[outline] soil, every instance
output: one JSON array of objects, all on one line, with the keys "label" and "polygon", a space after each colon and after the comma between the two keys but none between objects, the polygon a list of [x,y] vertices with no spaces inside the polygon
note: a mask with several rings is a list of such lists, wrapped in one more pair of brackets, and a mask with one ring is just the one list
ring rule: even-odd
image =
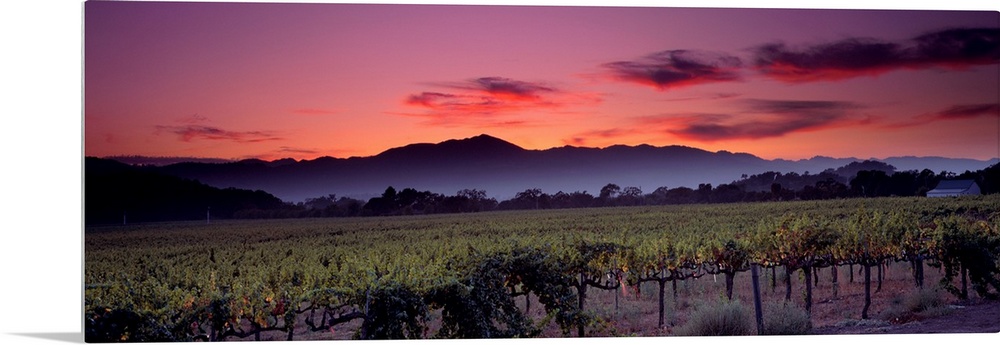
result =
[{"label": "soil", "polygon": [[991,301],[979,300],[963,303],[948,305],[946,314],[932,317],[923,317],[915,315],[897,320],[890,320],[889,324],[878,325],[828,326],[814,329],[812,334],[917,334],[940,333],[1000,333],[1000,301]]}]

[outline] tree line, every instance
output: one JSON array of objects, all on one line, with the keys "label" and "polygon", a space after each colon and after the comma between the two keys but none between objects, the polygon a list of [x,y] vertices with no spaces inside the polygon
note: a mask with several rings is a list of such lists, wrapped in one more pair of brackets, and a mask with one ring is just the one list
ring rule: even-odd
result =
[{"label": "tree line", "polygon": [[[539,188],[530,188],[518,193],[512,198],[500,201],[487,196],[486,191],[474,189],[464,189],[451,196],[408,188],[398,192],[390,185],[381,196],[364,201],[333,195],[309,199],[294,206],[303,208],[303,217],[374,216],[473,212],[505,210],[552,209],[656,205],[700,204],[805,200],[826,200],[865,197],[924,196],[942,181],[954,179],[974,180],[985,195],[1000,192],[1000,164],[979,171],[957,174],[945,171],[935,173],[927,168],[921,171],[896,171],[891,165],[873,161],[853,163],[839,169],[829,169],[818,174],[767,172],[743,177],[731,183],[714,186],[705,182],[696,188],[682,187],[659,187],[648,193],[636,186],[621,186],[611,182],[602,187],[597,195],[582,191],[547,193]],[[850,178],[844,177],[845,172],[854,173]]]},{"label": "tree line", "polygon": [[539,188],[528,188],[509,199],[500,201],[487,195],[487,191],[478,189],[462,189],[452,196],[409,188],[398,190],[390,186],[379,196],[364,200],[330,194],[295,203],[285,202],[267,192],[232,188],[220,189],[194,181],[166,175],[113,161],[87,157],[85,183],[85,223],[89,225],[184,220],[287,218],[381,216],[478,212],[504,210],[550,209],[654,205],[701,204],[800,200],[823,200],[861,197],[924,196],[942,180],[965,179],[976,181],[985,195],[1000,192],[1000,163],[979,171],[957,174],[943,171],[939,173],[926,169],[919,171],[896,171],[891,165],[874,161],[856,162],[837,169],[829,169],[818,174],[767,172],[743,177],[730,183],[714,186],[708,183],[699,184],[697,188],[661,186],[648,193],[637,186],[622,186],[608,182],[596,195],[582,191],[548,193]]}]

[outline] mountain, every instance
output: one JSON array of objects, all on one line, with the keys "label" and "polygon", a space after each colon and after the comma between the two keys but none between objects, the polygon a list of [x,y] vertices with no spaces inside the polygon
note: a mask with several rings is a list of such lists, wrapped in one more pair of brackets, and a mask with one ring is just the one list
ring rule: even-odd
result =
[{"label": "mountain", "polygon": [[[771,171],[805,173],[815,173],[840,167],[860,160],[852,158],[815,157],[807,160],[766,160],[750,154],[724,151],[712,152],[685,146],[616,145],[605,148],[591,148],[567,146],[542,150],[527,150],[500,139],[485,134],[474,137],[434,143],[418,143],[390,149],[371,157],[334,158],[328,157],[298,161],[288,159],[272,162],[250,160],[222,163],[186,162],[157,167],[161,172],[222,188],[229,187],[266,191],[286,201],[296,202],[315,197],[333,194],[363,199],[379,195],[389,186],[425,190],[451,195],[462,189],[480,189],[499,199],[512,198],[516,193],[532,188],[540,188],[547,193],[585,191],[595,194],[606,184],[614,183],[622,187],[635,186],[648,193],[661,186],[695,188],[702,183],[717,185],[738,180],[743,176]],[[945,170],[959,172],[986,168],[997,161],[954,160],[943,158],[928,158],[905,157],[885,161],[900,170],[911,170],[912,165],[937,171]]]},{"label": "mountain", "polygon": [[286,207],[282,200],[266,192],[230,188],[222,189],[179,177],[166,175],[153,166],[130,165],[113,160],[88,157],[84,160],[85,175],[84,212],[86,225],[163,221],[227,218],[232,218],[241,212],[268,210],[280,210]]}]

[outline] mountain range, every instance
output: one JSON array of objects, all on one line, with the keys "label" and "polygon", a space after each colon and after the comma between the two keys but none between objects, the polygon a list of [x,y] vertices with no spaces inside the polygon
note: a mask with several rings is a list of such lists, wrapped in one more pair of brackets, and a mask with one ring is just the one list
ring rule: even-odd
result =
[{"label": "mountain range", "polygon": [[[586,191],[595,194],[606,184],[614,183],[620,186],[637,186],[647,193],[663,185],[672,188],[683,186],[694,188],[703,183],[716,185],[736,181],[743,176],[772,171],[778,172],[815,173],[843,166],[863,159],[819,157],[803,160],[764,159],[750,154],[724,151],[712,152],[685,146],[616,145],[604,148],[593,148],[566,146],[542,150],[528,150],[503,140],[485,134],[474,137],[434,143],[418,143],[390,149],[374,156],[344,158],[322,157],[311,160],[284,159],[273,161],[253,159],[230,162],[187,162],[165,165],[155,168],[166,174],[195,180],[220,188],[230,187],[266,191],[286,201],[294,202],[331,194],[363,199],[381,194],[388,186],[426,190],[449,195],[463,189],[484,189],[491,198],[507,199],[526,189],[539,188],[548,193]],[[997,158],[988,161],[934,157],[893,157],[879,160],[894,166],[898,170],[923,170],[960,172],[980,170],[997,163]]]}]

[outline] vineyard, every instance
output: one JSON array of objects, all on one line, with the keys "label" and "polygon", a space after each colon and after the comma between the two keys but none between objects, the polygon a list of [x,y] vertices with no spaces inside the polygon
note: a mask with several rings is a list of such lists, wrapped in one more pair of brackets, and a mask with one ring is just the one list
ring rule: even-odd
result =
[{"label": "vineyard", "polygon": [[[905,284],[914,291],[938,286],[959,299],[1000,297],[1000,195],[962,198],[890,198],[703,205],[598,208],[392,217],[155,223],[85,228],[84,309],[85,335],[88,342],[142,341],[463,338],[615,335],[670,335],[683,323],[678,314],[710,300],[739,299],[752,305],[756,295],[767,303],[788,301],[815,316],[816,285],[822,279],[824,299],[857,290],[857,310],[841,309],[855,320],[870,319],[882,311],[872,300],[888,274],[906,275]],[[655,323],[624,329],[613,321],[639,307],[655,311]]]}]

